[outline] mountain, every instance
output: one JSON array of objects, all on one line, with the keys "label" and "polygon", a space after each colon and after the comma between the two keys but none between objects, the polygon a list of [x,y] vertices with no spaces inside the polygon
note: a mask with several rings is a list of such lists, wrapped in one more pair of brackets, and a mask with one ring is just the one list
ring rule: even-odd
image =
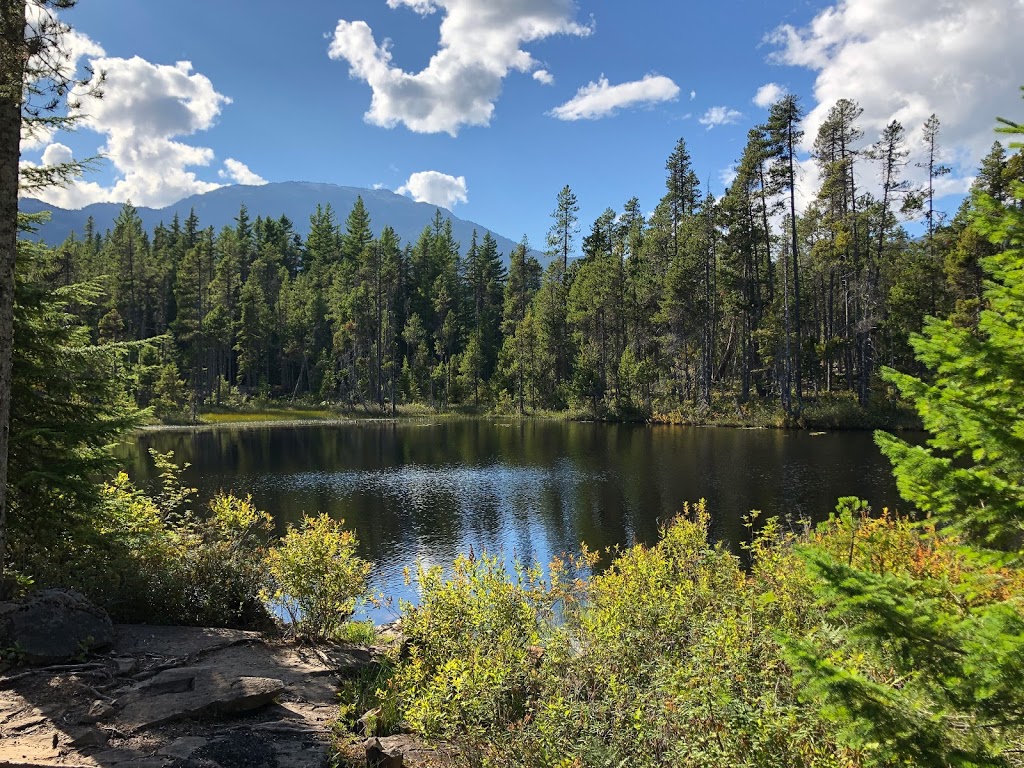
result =
[{"label": "mountain", "polygon": [[[278,218],[283,214],[289,218],[300,235],[305,236],[309,228],[309,218],[318,204],[331,205],[342,227],[358,196],[362,198],[370,217],[374,233],[378,234],[383,226],[391,226],[404,243],[415,242],[425,227],[430,224],[438,207],[425,203],[419,203],[390,191],[305,182],[280,182],[257,186],[235,185],[192,196],[161,209],[137,208],[145,229],[149,231],[162,222],[168,226],[176,213],[183,222],[193,208],[203,228],[213,226],[216,231],[233,224],[242,204],[246,204],[251,220],[258,216]],[[39,229],[38,238],[51,245],[59,245],[73,232],[80,235],[89,216],[93,217],[96,231],[103,232],[111,228],[122,207],[120,203],[96,203],[79,210],[67,210],[25,197],[20,202],[21,211],[27,213],[50,211],[51,219]],[[440,208],[442,215],[451,219],[455,239],[461,243],[463,252],[468,249],[473,230],[477,230],[479,240],[489,230],[507,259],[516,243],[479,224],[458,218],[446,209]]]}]

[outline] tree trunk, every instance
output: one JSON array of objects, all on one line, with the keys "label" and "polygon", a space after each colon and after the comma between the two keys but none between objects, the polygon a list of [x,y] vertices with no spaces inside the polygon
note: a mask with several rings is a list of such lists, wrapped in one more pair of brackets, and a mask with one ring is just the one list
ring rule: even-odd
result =
[{"label": "tree trunk", "polygon": [[793,134],[794,128],[791,120],[787,127],[790,206],[790,228],[792,257],[794,322],[796,341],[793,350],[795,357],[793,367],[795,374],[795,382],[797,409],[797,414],[801,412],[803,395],[802,386],[802,365],[801,356],[802,334],[798,238],[795,202],[795,188],[796,184],[794,160],[795,156],[794,138]]},{"label": "tree trunk", "polygon": [[22,93],[25,70],[25,0],[0,0],[0,119],[0,577],[5,572],[7,549],[7,500],[8,464],[12,386],[13,308],[18,230],[18,203]]}]

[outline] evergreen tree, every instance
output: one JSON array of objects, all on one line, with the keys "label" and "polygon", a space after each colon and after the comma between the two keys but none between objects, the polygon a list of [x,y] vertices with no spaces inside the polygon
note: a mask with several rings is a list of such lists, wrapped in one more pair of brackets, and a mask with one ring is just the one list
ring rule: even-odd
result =
[{"label": "evergreen tree", "polygon": [[562,268],[562,261],[557,259],[552,261],[544,272],[540,287],[532,302],[533,331],[539,348],[535,359],[541,361],[536,367],[532,388],[534,392],[534,403],[553,409],[565,408],[567,402],[566,389],[571,377],[571,362],[574,356],[567,325],[566,314],[568,287]]},{"label": "evergreen tree", "polygon": [[262,252],[251,265],[249,274],[239,293],[240,317],[236,346],[239,356],[238,361],[239,373],[248,387],[254,390],[261,386],[269,389],[272,383],[271,377],[273,360],[279,329],[277,307],[280,291],[287,278],[287,272],[281,261],[280,255],[268,241]]},{"label": "evergreen tree", "polygon": [[111,293],[114,305],[123,321],[130,338],[138,340],[145,337],[146,291],[146,267],[149,262],[149,240],[136,209],[130,203],[126,203],[115,221],[114,228],[104,244],[104,259],[109,266],[113,281]]},{"label": "evergreen tree", "polygon": [[472,363],[467,362],[468,354],[463,356],[463,365],[473,382],[474,400],[479,405],[479,382],[489,382],[496,368],[498,352],[501,346],[501,330],[503,295],[506,272],[495,240],[489,232],[485,232],[481,245],[476,247],[475,231],[474,237],[466,256],[465,267],[466,296],[469,303],[467,314],[470,340],[467,344],[467,354],[472,344]]},{"label": "evergreen tree", "polygon": [[890,260],[888,249],[891,234],[895,229],[897,222],[896,204],[902,202],[909,189],[909,183],[901,177],[909,152],[905,145],[905,132],[903,126],[894,119],[886,127],[878,140],[868,150],[869,157],[878,162],[882,196],[877,206],[877,222],[874,226],[875,238],[874,258],[868,269],[867,283],[864,293],[866,319],[859,331],[859,348],[860,370],[858,393],[861,406],[867,406],[876,356],[873,332],[884,317],[882,276]]},{"label": "evergreen tree", "polygon": [[344,233],[341,237],[341,257],[351,262],[356,261],[373,239],[370,218],[360,195],[356,200],[346,220]]},{"label": "evergreen tree", "polygon": [[504,292],[502,312],[501,329],[504,339],[499,357],[499,367],[521,414],[525,412],[527,380],[531,368],[525,362],[536,357],[536,333],[532,326],[530,331],[520,331],[526,322],[532,300],[540,287],[542,270],[539,262],[531,255],[528,240],[524,237],[511,253],[509,273]]},{"label": "evergreen tree", "polygon": [[579,208],[576,196],[567,184],[558,194],[555,209],[551,215],[553,221],[547,237],[547,242],[550,256],[561,260],[561,275],[565,278],[568,274],[569,258],[573,254],[574,240],[579,233],[578,224],[578,216]]},{"label": "evergreen tree", "polygon": [[1002,144],[996,141],[982,162],[970,194],[951,224],[954,239],[944,256],[943,268],[948,289],[954,302],[953,314],[956,322],[963,326],[977,326],[982,308],[983,274],[981,264],[984,258],[995,253],[996,249],[970,218],[971,201],[981,195],[985,195],[1000,203],[1006,202],[1010,183],[1013,179],[1007,161],[1007,154]]},{"label": "evergreen tree", "polygon": [[917,163],[917,166],[925,169],[927,176],[926,199],[927,199],[926,218],[928,233],[929,252],[934,256],[934,238],[937,221],[934,203],[935,199],[935,181],[951,172],[951,167],[941,162],[938,141],[940,122],[937,116],[933,113],[926,122],[923,129],[923,140],[925,145],[926,159],[922,162]]},{"label": "evergreen tree", "polygon": [[240,319],[240,293],[242,285],[242,266],[245,256],[238,228],[225,227],[215,241],[216,261],[214,276],[209,288],[210,298],[209,308],[205,320],[215,357],[217,405],[220,405],[222,393],[221,388],[222,382],[233,383],[236,378],[236,336]]},{"label": "evergreen tree", "polygon": [[588,404],[594,414],[602,412],[602,402],[613,378],[617,380],[619,360],[622,354],[616,322],[619,303],[621,270],[619,262],[612,253],[615,212],[609,209],[596,220],[590,233],[584,241],[584,258],[579,262],[569,291],[567,319],[574,336],[576,355],[574,386],[575,394]]},{"label": "evergreen tree", "polygon": [[138,353],[138,345],[89,344],[89,329],[79,324],[70,309],[86,306],[97,299],[100,293],[96,284],[79,284],[52,290],[47,284],[28,280],[24,277],[43,256],[39,246],[22,241],[14,322],[17,344],[14,349],[8,501],[10,512],[11,560],[15,568],[24,568],[34,555],[44,554],[52,558],[66,545],[70,531],[87,524],[101,493],[97,479],[114,468],[116,460],[111,449],[138,420],[138,411],[127,404],[128,352]]},{"label": "evergreen tree", "polygon": [[204,329],[204,323],[209,310],[210,274],[213,261],[213,232],[208,230],[200,237],[197,233],[195,244],[188,248],[178,269],[174,290],[177,312],[175,320],[171,325],[178,348],[181,362],[180,368],[188,374],[193,420],[197,417],[198,409],[206,394],[205,372],[208,368],[208,338]]},{"label": "evergreen tree", "polygon": [[684,248],[687,235],[685,224],[687,220],[695,214],[700,201],[699,180],[692,168],[692,161],[683,138],[680,138],[666,162],[666,194],[662,199],[662,203],[665,207],[669,229],[669,245],[671,258],[677,258]]},{"label": "evergreen tree", "polygon": [[538,307],[537,318],[541,329],[540,334],[547,351],[554,361],[553,375],[548,395],[550,404],[564,400],[561,390],[570,377],[572,356],[566,318],[569,287],[571,276],[569,266],[570,256],[574,253],[575,239],[579,232],[578,223],[579,202],[567,184],[557,195],[556,206],[551,215],[553,221],[547,236],[548,254],[552,260],[544,276],[542,307]]},{"label": "evergreen tree", "polygon": [[820,217],[819,236],[814,237],[811,254],[819,273],[820,311],[818,350],[824,369],[824,388],[832,391],[834,370],[839,363],[849,386],[854,377],[854,329],[866,309],[861,299],[865,294],[861,284],[864,279],[865,260],[861,251],[862,228],[857,209],[856,164],[858,153],[854,148],[864,135],[857,122],[863,111],[859,104],[842,98],[830,110],[815,139],[813,157],[819,169],[821,184],[815,201]]},{"label": "evergreen tree", "polygon": [[341,259],[343,248],[343,239],[331,206],[318,205],[315,212],[310,216],[310,229],[305,241],[303,264],[303,271],[318,275],[318,279],[324,280],[323,275]]},{"label": "evergreen tree", "polygon": [[[792,286],[791,297],[787,294],[785,305],[786,328],[785,333],[785,368],[782,403],[788,412],[793,410],[790,387],[795,383],[796,397],[796,413],[801,410],[803,397],[801,356],[802,336],[800,262],[799,240],[797,230],[796,193],[796,151],[803,134],[799,127],[803,115],[796,97],[790,94],[783,97],[771,107],[765,128],[768,139],[769,154],[773,159],[770,171],[773,192],[788,195],[788,206],[789,252],[788,257],[791,261]],[[784,263],[783,268],[784,276],[790,273]],[[792,307],[792,323],[789,317]]]}]

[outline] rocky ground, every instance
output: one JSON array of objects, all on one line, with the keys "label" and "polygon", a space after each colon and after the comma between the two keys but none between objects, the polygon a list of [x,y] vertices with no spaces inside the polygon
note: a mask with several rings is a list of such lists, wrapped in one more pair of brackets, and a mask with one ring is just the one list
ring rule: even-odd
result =
[{"label": "rocky ground", "polygon": [[[374,663],[372,648],[324,644],[315,647],[264,638],[257,633],[218,629],[117,625],[109,649],[83,657],[82,662],[0,668],[0,767],[79,766],[83,768],[285,768],[326,766],[331,762],[332,724],[338,712],[338,680]],[[402,736],[369,741],[346,751],[364,765],[413,766],[443,763],[443,756]]]}]

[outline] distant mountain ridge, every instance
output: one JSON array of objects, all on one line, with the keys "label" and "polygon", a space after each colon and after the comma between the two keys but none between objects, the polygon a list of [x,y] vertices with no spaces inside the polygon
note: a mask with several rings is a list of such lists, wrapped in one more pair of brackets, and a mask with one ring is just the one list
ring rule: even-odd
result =
[{"label": "distant mountain ridge", "polygon": [[[176,213],[183,222],[193,208],[203,228],[213,226],[215,231],[233,224],[241,205],[245,204],[251,219],[261,216],[277,219],[283,214],[291,220],[297,233],[305,237],[309,229],[309,218],[318,205],[330,204],[341,227],[360,195],[371,219],[371,227],[376,235],[385,226],[391,226],[404,243],[416,241],[423,230],[433,219],[436,210],[440,208],[442,215],[451,219],[455,239],[460,242],[463,253],[468,249],[474,228],[480,240],[488,230],[507,260],[516,242],[482,225],[459,218],[446,209],[426,203],[419,203],[390,191],[308,182],[278,182],[259,186],[233,185],[189,197],[160,209],[136,207],[145,229],[151,232],[160,222],[168,226]],[[72,232],[81,235],[89,215],[93,217],[96,231],[102,233],[111,228],[122,207],[121,203],[97,203],[78,210],[67,210],[30,198],[19,200],[20,210],[27,213],[50,211],[51,220],[39,228],[38,238],[50,245],[60,245]]]}]

